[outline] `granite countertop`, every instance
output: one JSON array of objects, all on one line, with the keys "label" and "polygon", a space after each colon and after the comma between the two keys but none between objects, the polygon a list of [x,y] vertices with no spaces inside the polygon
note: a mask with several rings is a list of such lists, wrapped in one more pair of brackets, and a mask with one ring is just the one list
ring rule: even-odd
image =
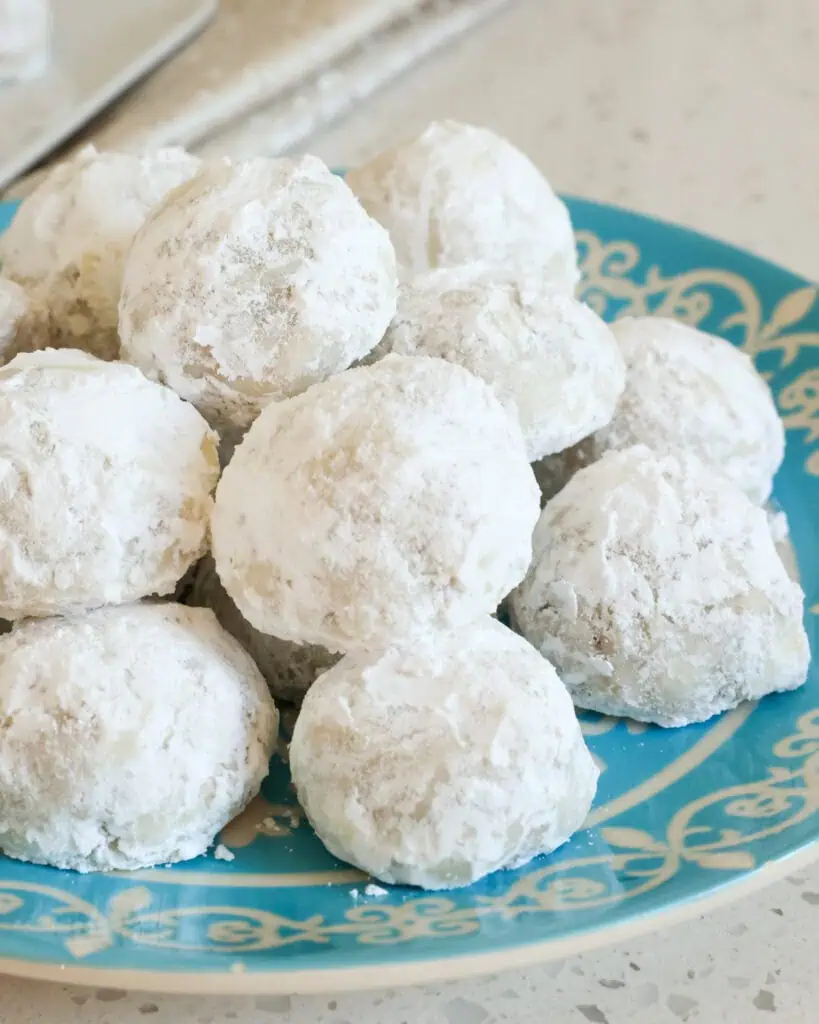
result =
[{"label": "granite countertop", "polygon": [[[772,4],[759,0],[690,0],[686,3],[627,0],[523,0],[368,102],[310,147],[333,165],[350,164],[435,117],[448,116],[487,124],[506,134],[537,161],[560,190],[615,202],[679,221],[754,250],[814,279],[819,278],[819,142],[814,128],[819,118],[819,6],[812,0]],[[174,1024],[481,1024],[637,1024],[807,1022],[815,1017],[819,994],[813,938],[819,924],[819,864],[749,898],[671,930],[536,969],[434,988],[308,998],[201,999],[76,989],[0,979],[1,1024],[133,1024],[150,1021]]]}]

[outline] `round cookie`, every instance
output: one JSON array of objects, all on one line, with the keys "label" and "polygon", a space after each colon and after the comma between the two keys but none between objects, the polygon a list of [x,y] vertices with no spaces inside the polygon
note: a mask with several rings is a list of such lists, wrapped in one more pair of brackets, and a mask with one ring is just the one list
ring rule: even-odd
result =
[{"label": "round cookie", "polygon": [[538,276],[509,274],[485,264],[471,264],[453,268],[441,268],[419,276],[400,286],[397,315],[376,352],[411,356],[424,355],[442,358],[465,367],[492,386],[501,402],[520,420],[530,462],[573,445],[610,421],[625,383],[625,363],[609,327],[587,306],[569,296],[549,291]]},{"label": "round cookie", "polygon": [[341,656],[317,645],[299,645],[259,632],[244,618],[221,584],[212,559],[207,556],[198,566],[190,593],[186,597],[186,604],[212,608],[223,628],[239,641],[251,656],[266,680],[271,693],[277,700],[298,704],[318,676],[338,662]]},{"label": "round cookie", "polygon": [[343,181],[315,157],[295,159],[257,159],[235,164],[225,160],[206,165],[198,176],[159,205],[137,237],[127,260],[120,310],[123,356],[194,403],[218,430],[241,434],[267,403],[297,394],[366,355],[379,342],[395,311],[397,284],[394,252],[386,232],[367,215]]},{"label": "round cookie", "polygon": [[572,293],[579,279],[576,249],[568,210],[530,160],[510,143],[489,130],[449,121],[432,122],[420,136],[382,153],[348,174],[346,179],[369,213],[389,230],[402,271],[409,276],[434,268],[483,261],[508,268],[515,267],[540,275],[556,289]]},{"label": "round cookie", "polygon": [[518,424],[506,413],[488,386],[462,368],[438,359],[389,356],[375,365],[349,370],[293,399],[267,406],[236,450],[218,486],[212,525],[213,554],[221,581],[243,615],[257,629],[297,643],[317,644],[336,651],[381,647],[396,640],[422,638],[432,631],[457,626],[489,613],[523,576],[531,558],[531,534],[538,516],[539,497]]},{"label": "round cookie", "polygon": [[257,795],[277,738],[278,715],[260,673],[238,643],[223,631],[210,611],[171,604],[145,604],[98,610],[85,616],[24,623],[0,639],[0,847],[7,856],[76,871],[128,870],[189,859],[204,853],[219,831]]},{"label": "round cookie", "polygon": [[598,771],[587,749],[568,694],[551,665],[529,645],[495,620],[485,619],[418,647],[392,647],[383,652],[351,654],[318,679],[306,696],[290,742],[290,768],[300,802],[317,834],[332,853],[386,882],[437,889],[467,886],[494,870],[517,867],[564,844],[584,822],[595,794]]},{"label": "round cookie", "polygon": [[725,340],[665,317],[624,318],[611,326],[626,362],[626,386],[611,422],[572,450],[534,468],[547,499],[559,490],[578,467],[596,460],[605,452],[643,443],[663,453],[683,446],[726,475],[756,503],[761,505],[771,493],[773,478],[784,457],[784,429],[768,386],[747,355]]},{"label": "round cookie", "polygon": [[28,310],[28,301],[24,289],[14,282],[8,279],[0,277],[0,364],[7,361],[7,353],[14,349],[18,330],[21,323]]},{"label": "round cookie", "polygon": [[765,512],[753,504],[730,480],[706,466],[686,450],[661,455],[638,445],[621,452],[611,452],[578,473],[544,508],[534,536],[534,560],[526,578],[510,599],[513,620],[519,629],[555,666],[579,707],[673,727],[701,721],[745,701],[773,692],[793,689],[805,682],[810,653],[803,623],[803,593],[790,579],[775,548]]},{"label": "round cookie", "polygon": [[51,347],[83,349],[103,359],[117,359],[120,351],[117,312],[125,254],[152,207],[169,191],[196,173],[200,161],[180,148],[165,149],[143,156],[98,151],[88,145],[69,161],[55,166],[37,188],[24,199],[7,232],[0,239],[0,257],[5,275],[27,289],[30,307],[18,330],[15,345],[5,355]]},{"label": "round cookie", "polygon": [[22,354],[0,370],[0,617],[11,619],[78,612],[104,604],[123,603],[153,594],[170,594],[190,565],[205,553],[212,496],[219,474],[216,437],[198,412],[170,390],[145,379],[137,369],[123,364],[103,362],[81,352],[64,349]]}]

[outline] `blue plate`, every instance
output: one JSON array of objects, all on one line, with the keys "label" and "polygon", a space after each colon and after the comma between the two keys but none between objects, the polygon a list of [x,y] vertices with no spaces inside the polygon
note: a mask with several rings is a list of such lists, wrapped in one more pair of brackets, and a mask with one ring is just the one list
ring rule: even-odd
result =
[{"label": "blue plate", "polygon": [[[762,884],[809,855],[819,832],[819,670],[814,659],[809,682],[801,691],[740,708],[706,724],[672,732],[585,714],[583,728],[604,771],[588,827],[556,854],[513,872],[499,873],[466,890],[433,895],[402,888],[368,888],[368,879],[329,856],[304,822],[293,796],[284,762],[276,760],[262,796],[221,837],[236,859],[201,858],[189,864],[126,875],[81,876],[0,859],[0,971],[98,985],[199,992],[305,992],[429,981],[513,967],[583,949],[702,910],[705,905]],[[807,594],[806,617],[813,652],[817,650],[819,611],[819,304],[813,284],[747,253],[676,226],[589,201],[570,200],[585,276],[583,297],[605,316],[656,313],[687,319],[744,347],[770,379],[788,430],[787,457],[777,480],[775,496],[789,516],[800,575]],[[0,228],[13,211],[0,206]]]}]

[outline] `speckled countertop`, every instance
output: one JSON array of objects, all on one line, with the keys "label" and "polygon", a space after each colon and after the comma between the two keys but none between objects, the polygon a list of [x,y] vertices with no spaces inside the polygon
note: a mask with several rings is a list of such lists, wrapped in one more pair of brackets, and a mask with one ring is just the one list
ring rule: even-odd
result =
[{"label": "speckled countertop", "polygon": [[[819,60],[819,7],[814,0],[687,0],[519,0],[518,4],[366,103],[310,148],[333,164],[348,164],[432,119],[444,115],[488,124],[507,134],[534,157],[559,189],[623,204],[680,221],[753,249],[813,278],[819,278]],[[73,989],[0,979],[1,1024],[133,1024],[156,1020],[157,1024],[485,1024],[676,1024],[691,1020],[706,1024],[801,1023],[816,1020],[819,986],[814,936],[819,928],[819,865],[751,897],[666,932],[529,971],[434,988],[309,998],[201,999]]]}]

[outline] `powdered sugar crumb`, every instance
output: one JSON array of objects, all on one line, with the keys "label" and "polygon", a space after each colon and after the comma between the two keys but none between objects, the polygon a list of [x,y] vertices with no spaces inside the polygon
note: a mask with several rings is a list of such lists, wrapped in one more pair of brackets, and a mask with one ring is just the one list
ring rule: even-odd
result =
[{"label": "powdered sugar crumb", "polygon": [[790,533],[790,529],[787,516],[784,511],[771,509],[767,511],[768,522],[770,531],[775,544],[782,544],[788,540]]},{"label": "powdered sugar crumb", "polygon": [[365,895],[373,897],[380,897],[389,895],[388,890],[378,885],[372,883],[368,883],[364,890]]}]

